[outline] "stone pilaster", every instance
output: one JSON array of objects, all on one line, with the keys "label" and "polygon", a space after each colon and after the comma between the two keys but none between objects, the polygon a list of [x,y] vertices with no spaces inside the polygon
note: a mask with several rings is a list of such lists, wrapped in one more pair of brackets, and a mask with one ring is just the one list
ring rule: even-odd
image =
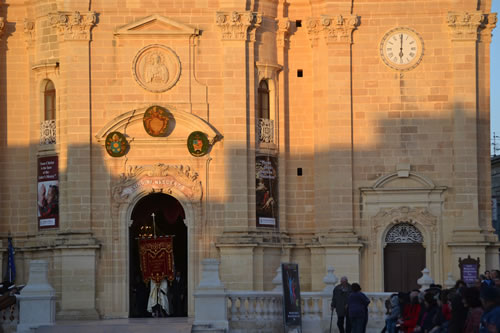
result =
[{"label": "stone pilaster", "polygon": [[[277,121],[275,126],[278,126],[278,151],[286,151],[284,144],[286,141],[285,133],[287,133],[285,126],[286,112],[286,103],[289,99],[289,92],[288,85],[290,73],[288,69],[289,30],[291,25],[290,20],[286,17],[281,17],[278,22],[277,43],[277,62],[281,66],[281,70],[277,72],[277,80],[276,80],[278,92],[277,96],[278,100]],[[278,181],[279,191],[279,226],[280,232],[287,233],[287,210],[287,182],[283,181]],[[281,180],[287,179],[287,154],[278,154],[278,174]]]},{"label": "stone pilaster", "polygon": [[318,203],[316,211],[316,232],[321,243],[330,243],[333,238],[341,237],[344,242],[357,242],[354,232],[352,208],[353,202],[352,175],[352,140],[351,127],[352,123],[351,80],[351,55],[352,33],[360,23],[358,15],[348,15],[324,16],[317,18],[309,18],[306,23],[312,47],[317,49],[313,51],[314,85],[314,95],[324,97],[315,99],[314,104],[316,136],[315,141],[315,195]]},{"label": "stone pilaster", "polygon": [[476,56],[477,52],[478,30],[485,20],[485,16],[480,12],[448,12],[447,21],[450,31],[452,50],[453,87],[452,94],[453,129],[454,167],[453,184],[455,211],[455,229],[453,235],[453,241],[481,241],[484,237],[480,234],[479,199],[479,183],[477,127],[478,123],[477,112],[478,105],[477,100],[477,91],[478,77]]},{"label": "stone pilaster", "polygon": [[247,110],[249,90],[254,88],[247,85],[247,80],[250,76],[250,64],[241,60],[250,55],[254,38],[252,31],[258,27],[263,19],[261,15],[250,11],[234,12],[216,12],[216,23],[221,32],[223,61],[222,62],[223,93],[222,97],[224,108],[224,145],[226,170],[225,171],[227,181],[225,197],[225,233],[231,232],[246,233],[250,223],[256,224],[254,220],[250,221],[248,209],[248,188],[249,176],[254,181],[253,175],[249,175],[248,165],[252,164],[247,145],[247,137],[249,130],[255,128],[247,123]]},{"label": "stone pilaster", "polygon": [[[59,97],[59,160],[61,193],[60,198],[60,229],[68,234],[66,242],[79,242],[78,238],[83,232],[91,235],[92,221],[91,212],[92,206],[91,197],[92,171],[91,156],[91,125],[90,82],[91,76],[90,67],[90,50],[91,30],[96,22],[96,12],[90,12],[82,13],[76,12],[58,12],[50,14],[50,23],[57,31],[59,51],[59,85],[56,89]],[[95,298],[90,298],[77,302],[73,300],[82,298],[84,294],[94,295],[95,291],[95,271],[96,249],[92,246],[87,249],[79,248],[62,250],[56,257],[63,273],[61,288],[63,292],[58,318],[70,319],[75,318],[97,318]],[[82,266],[89,274],[85,284],[80,283],[78,289],[74,287],[69,276],[74,276]],[[71,290],[78,290],[77,297],[72,294]]]},{"label": "stone pilaster", "polygon": [[[91,225],[91,164],[90,151],[91,147],[90,98],[90,62],[89,53],[90,31],[96,21],[96,16],[95,12],[82,13],[76,12],[58,12],[50,14],[50,24],[57,29],[59,46],[60,61],[60,85],[56,87],[60,102],[59,119],[60,146],[59,161],[59,168],[66,173],[66,179],[61,181],[61,229],[85,231],[90,231]],[[71,183],[72,191],[66,190]]]}]

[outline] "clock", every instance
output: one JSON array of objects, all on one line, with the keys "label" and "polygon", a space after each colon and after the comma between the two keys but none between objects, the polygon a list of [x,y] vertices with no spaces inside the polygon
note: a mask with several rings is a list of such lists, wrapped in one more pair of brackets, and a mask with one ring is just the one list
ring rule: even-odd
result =
[{"label": "clock", "polygon": [[416,67],[420,62],[423,56],[424,46],[423,40],[417,32],[412,29],[405,27],[397,27],[387,32],[384,36],[380,44],[380,53],[383,60],[386,65],[394,69],[402,71],[407,71]]}]

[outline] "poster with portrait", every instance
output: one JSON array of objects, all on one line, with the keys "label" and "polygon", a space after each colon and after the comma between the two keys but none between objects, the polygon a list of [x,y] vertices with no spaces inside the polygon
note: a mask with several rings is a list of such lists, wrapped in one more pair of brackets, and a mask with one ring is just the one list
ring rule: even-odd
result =
[{"label": "poster with portrait", "polygon": [[38,157],[38,179],[37,184],[38,188],[37,205],[39,227],[40,229],[49,228],[56,228],[59,224],[59,192],[58,169],[58,157],[56,156]]},{"label": "poster with portrait", "polygon": [[276,157],[272,156],[256,156],[256,222],[258,227],[276,227],[278,222],[278,184],[277,161]]},{"label": "poster with portrait", "polygon": [[281,263],[283,291],[283,313],[285,332],[295,332],[300,333],[302,332],[301,325],[301,301],[300,292],[299,275],[298,264],[290,263]]}]

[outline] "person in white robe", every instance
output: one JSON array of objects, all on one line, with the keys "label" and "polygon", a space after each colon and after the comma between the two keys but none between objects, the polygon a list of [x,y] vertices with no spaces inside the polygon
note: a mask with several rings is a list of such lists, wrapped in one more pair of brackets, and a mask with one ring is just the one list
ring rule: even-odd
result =
[{"label": "person in white robe", "polygon": [[158,312],[153,312],[156,305],[158,305],[164,310],[167,315],[170,315],[170,311],[169,304],[167,296],[168,290],[168,284],[167,279],[163,279],[159,285],[153,280],[151,280],[150,285],[150,292],[147,309],[148,312],[153,313],[153,317],[160,317],[162,316],[161,312],[157,311]]}]

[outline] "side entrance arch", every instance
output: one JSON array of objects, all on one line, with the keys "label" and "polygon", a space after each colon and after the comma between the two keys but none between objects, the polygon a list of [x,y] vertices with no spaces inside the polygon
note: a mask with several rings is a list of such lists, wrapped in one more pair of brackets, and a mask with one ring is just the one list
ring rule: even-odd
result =
[{"label": "side entrance arch", "polygon": [[409,223],[400,223],[393,226],[386,235],[385,240],[386,245],[384,249],[384,290],[387,292],[397,292],[401,291],[406,292],[414,289],[418,289],[417,280],[421,275],[421,271],[425,268],[426,258],[425,249],[423,245],[423,237],[420,231],[416,227]]},{"label": "side entrance arch", "polygon": [[[179,201],[172,196],[161,193],[152,193],[139,200],[133,209],[131,217],[132,223],[129,229],[129,313],[129,317],[150,317],[151,313],[147,312],[147,304],[151,285],[143,283],[140,265],[138,242],[139,237],[165,236],[169,235],[173,236],[173,243],[174,265],[175,271],[181,273],[181,283],[169,284],[168,298],[170,311],[169,315],[186,316],[187,312],[187,300],[186,296],[188,276],[188,236],[187,227],[184,222],[185,212]],[[184,295],[183,300],[179,301],[178,285]],[[154,215],[154,225],[152,213]]]}]

